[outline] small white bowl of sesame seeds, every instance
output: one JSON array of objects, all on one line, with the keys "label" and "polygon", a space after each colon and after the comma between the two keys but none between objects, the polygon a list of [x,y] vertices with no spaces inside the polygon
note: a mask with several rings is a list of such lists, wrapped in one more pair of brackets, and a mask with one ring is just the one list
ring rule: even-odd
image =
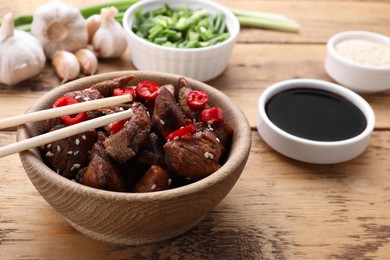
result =
[{"label": "small white bowl of sesame seeds", "polygon": [[336,34],[329,39],[327,45],[327,54],[325,62],[325,69],[329,76],[341,85],[345,86],[358,93],[372,93],[390,90],[390,38],[384,35],[372,32],[362,31],[347,31]]},{"label": "small white bowl of sesame seeds", "polygon": [[[78,183],[58,174],[45,163],[46,157],[36,148],[19,153],[24,168],[30,180],[42,197],[66,219],[70,225],[83,234],[95,239],[106,242],[123,245],[135,245],[151,243],[168,239],[181,235],[195,226],[229,193],[242,173],[249,155],[251,143],[251,129],[245,116],[239,108],[224,94],[215,88],[193,79],[186,78],[193,89],[202,90],[209,94],[209,104],[223,109],[225,122],[233,128],[233,136],[222,165],[209,176],[186,185],[167,190],[140,193],[111,191],[94,188]],[[97,83],[128,75],[135,75],[134,84],[148,79],[159,84],[177,84],[181,76],[163,73],[140,71],[124,71],[114,72],[87,77],[70,82],[47,93],[38,100],[27,112],[39,111],[51,107],[54,101],[71,91],[86,89]],[[42,134],[44,126],[44,122],[36,122],[19,127],[16,140],[21,141]],[[76,143],[85,142],[88,138],[81,136]],[[205,157],[211,155],[205,153]],[[78,164],[72,166],[78,168]]]}]

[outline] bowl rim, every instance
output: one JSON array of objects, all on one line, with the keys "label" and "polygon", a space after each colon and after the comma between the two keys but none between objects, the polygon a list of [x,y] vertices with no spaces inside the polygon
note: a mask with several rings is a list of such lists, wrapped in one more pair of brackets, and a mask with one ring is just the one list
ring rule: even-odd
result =
[{"label": "bowl rim", "polygon": [[[115,192],[94,188],[77,183],[58,174],[47,166],[42,160],[39,155],[38,148],[25,151],[19,153],[20,158],[24,167],[24,162],[34,165],[39,164],[43,167],[40,174],[49,180],[60,184],[62,188],[67,189],[71,191],[83,193],[84,196],[99,196],[103,198],[110,199],[134,201],[143,201],[147,200],[160,201],[185,196],[196,193],[200,193],[204,190],[217,184],[221,180],[225,179],[239,167],[241,162],[246,163],[251,147],[251,130],[247,118],[238,106],[232,102],[228,96],[222,92],[202,82],[186,77],[189,82],[193,82],[205,89],[212,96],[217,95],[221,99],[223,103],[229,104],[230,109],[234,112],[231,116],[233,121],[240,119],[242,124],[238,125],[238,131],[234,134],[233,138],[237,138],[234,143],[235,147],[232,146],[226,162],[214,173],[204,178],[193,183],[172,189],[161,191],[141,193],[123,192]],[[138,75],[147,75],[151,73],[156,76],[173,78],[182,77],[176,74],[148,71],[128,71],[121,71],[104,73],[75,80],[67,83],[46,93],[37,100],[25,113],[35,111],[43,105],[41,103],[49,98],[55,98],[67,92],[78,89],[83,89],[83,87],[74,87],[78,85],[88,84],[90,85],[104,80],[111,79],[131,74]],[[29,137],[29,131],[25,125],[17,128],[17,141],[22,140]]]},{"label": "bowl rim", "polygon": [[377,33],[368,31],[360,31],[356,30],[354,31],[346,31],[340,32],[334,35],[328,40],[327,44],[327,48],[328,52],[334,59],[340,63],[345,66],[350,66],[358,68],[367,70],[371,72],[390,72],[390,65],[377,66],[366,64],[359,63],[343,56],[337,52],[335,48],[336,44],[344,40],[351,39],[364,39],[373,41],[377,43],[385,43],[386,47],[390,48],[390,38],[382,34]]},{"label": "bowl rim", "polygon": [[[366,100],[352,90],[337,84],[321,80],[313,79],[289,79],[274,84],[270,86],[261,93],[258,103],[258,111],[259,115],[266,125],[267,125],[277,134],[295,142],[308,145],[315,147],[327,147],[344,146],[360,142],[367,138],[373,131],[375,124],[375,115],[373,110]],[[360,109],[366,118],[367,124],[364,130],[358,135],[348,139],[336,141],[320,141],[303,138],[289,133],[280,128],[271,121],[267,115],[265,108],[268,101],[275,95],[285,90],[296,88],[301,88],[304,87],[318,89],[334,93],[346,99]]]},{"label": "bowl rim", "polygon": [[[229,45],[236,40],[240,30],[240,25],[236,17],[229,9],[218,3],[213,1],[205,0],[185,0],[187,1],[173,0],[160,1],[150,0],[144,0],[134,4],[127,9],[122,20],[122,26],[132,39],[151,48],[155,48],[163,50],[168,51],[179,53],[195,53],[201,51],[211,51],[215,49]],[[132,20],[132,16],[138,9],[147,5],[163,5],[165,2],[174,6],[179,5],[197,3],[211,8],[217,10],[222,11],[226,20],[233,24],[232,25],[231,28],[228,23],[227,25],[230,35],[230,37],[224,41],[214,45],[205,47],[197,48],[177,48],[159,45],[151,42],[137,35],[133,32],[131,28]]]}]

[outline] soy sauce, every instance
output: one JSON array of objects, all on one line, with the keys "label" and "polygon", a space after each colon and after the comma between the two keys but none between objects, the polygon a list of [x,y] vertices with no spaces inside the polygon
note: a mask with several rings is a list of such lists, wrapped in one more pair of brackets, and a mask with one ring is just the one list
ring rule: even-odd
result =
[{"label": "soy sauce", "polygon": [[339,141],[348,139],[356,136],[363,132],[366,127],[367,122],[365,117],[361,110],[348,100],[336,94],[322,90],[306,88],[297,88],[288,90],[278,93],[270,99],[266,105],[266,112],[270,120],[277,126],[283,130],[293,135],[303,138],[318,141]]}]

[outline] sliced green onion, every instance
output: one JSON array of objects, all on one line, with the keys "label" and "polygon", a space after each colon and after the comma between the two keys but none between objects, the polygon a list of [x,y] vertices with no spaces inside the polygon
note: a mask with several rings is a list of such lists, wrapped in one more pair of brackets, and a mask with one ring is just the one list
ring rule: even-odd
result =
[{"label": "sliced green onion", "polygon": [[276,30],[284,31],[295,32],[299,31],[299,24],[295,21],[278,14],[263,12],[259,12],[247,11],[236,9],[231,9],[233,13],[238,19],[241,26],[269,29]]},{"label": "sliced green onion", "polygon": [[[225,18],[223,14],[219,13],[213,16],[205,10],[192,10],[185,7],[171,8],[167,3],[163,7],[152,11],[141,14],[140,10],[137,11],[133,21],[132,30],[138,35],[156,44],[172,47],[183,48],[197,48],[205,46],[205,45],[210,46],[226,40],[229,36],[229,35],[225,22]],[[162,41],[167,38],[167,45]],[[200,41],[208,43],[206,44],[200,44]]]}]

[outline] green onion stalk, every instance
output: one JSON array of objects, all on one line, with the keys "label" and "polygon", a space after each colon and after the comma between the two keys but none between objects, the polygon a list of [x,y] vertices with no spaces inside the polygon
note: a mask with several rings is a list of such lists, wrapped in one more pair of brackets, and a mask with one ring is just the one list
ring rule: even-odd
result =
[{"label": "green onion stalk", "polygon": [[[299,32],[299,25],[296,21],[279,14],[264,12],[248,11],[237,9],[229,8],[237,18],[239,22],[242,27],[248,27],[259,28],[282,31],[293,32]],[[115,17],[115,20],[121,23],[125,12],[129,7],[141,0],[123,0],[121,1],[117,1],[109,2],[101,4],[93,5],[80,9],[81,14],[87,19],[89,17],[96,14],[100,14],[100,10],[103,8],[112,6],[118,8],[118,13]],[[33,15],[24,15],[22,16],[16,17],[14,21],[15,29],[19,30],[30,31],[31,29],[31,24],[33,20]]]}]

